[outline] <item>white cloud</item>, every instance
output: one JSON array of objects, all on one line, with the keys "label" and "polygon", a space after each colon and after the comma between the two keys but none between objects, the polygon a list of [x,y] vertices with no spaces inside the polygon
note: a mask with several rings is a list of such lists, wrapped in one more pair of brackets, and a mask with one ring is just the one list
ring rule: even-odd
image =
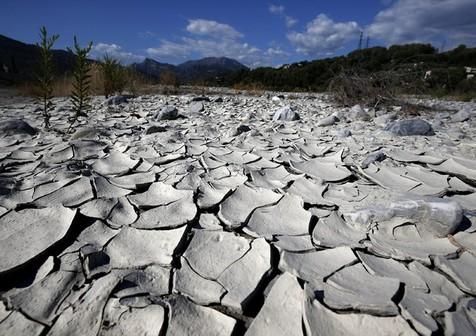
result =
[{"label": "white cloud", "polygon": [[373,22],[367,29],[369,36],[391,43],[426,42],[431,42],[436,43],[447,40],[452,46],[461,43],[470,43],[474,45],[476,40],[476,0],[399,0],[393,2],[390,7],[378,13]]},{"label": "white cloud", "polygon": [[242,34],[229,25],[210,20],[198,19],[190,20],[186,28],[188,32],[197,35],[209,36],[213,36],[223,38],[229,38],[233,39],[243,37],[243,34]]},{"label": "white cloud", "polygon": [[120,61],[121,63],[126,64],[143,61],[145,57],[140,55],[136,55],[130,52],[127,52],[122,49],[122,47],[116,44],[99,43],[94,45],[93,46],[91,52],[91,57],[98,59],[100,59],[107,54],[107,55],[116,59]]},{"label": "white cloud", "polygon": [[283,14],[285,9],[284,6],[280,5],[279,6],[277,5],[271,4],[269,7],[269,11],[273,14]]},{"label": "white cloud", "polygon": [[306,31],[302,32],[292,32],[287,35],[290,42],[296,47],[296,51],[311,56],[316,56],[329,55],[334,53],[341,48],[347,43],[351,41],[357,40],[361,29],[357,23],[353,21],[345,22],[335,22],[324,14],[319,14],[315,19],[307,24]]},{"label": "white cloud", "polygon": [[[177,42],[166,40],[162,40],[160,45],[146,50],[148,54],[152,57],[171,59],[179,62],[196,56],[203,57],[219,57],[223,56],[235,59],[250,67],[276,64],[278,57],[286,57],[289,55],[279,48],[271,48],[263,50],[242,41],[243,34],[242,34],[229,25],[212,21],[198,19],[196,20],[190,20],[186,30],[193,35],[183,37]],[[200,37],[194,36],[195,35],[200,35]]]},{"label": "white cloud", "polygon": [[298,21],[298,20],[294,18],[289,16],[285,16],[285,19],[286,25],[289,29],[290,28],[295,25]]},{"label": "white cloud", "polygon": [[268,9],[270,13],[274,14],[284,19],[285,22],[287,27],[289,28],[295,25],[295,24],[299,21],[291,16],[285,14],[285,7],[281,5],[277,5],[271,4]]},{"label": "white cloud", "polygon": [[153,57],[161,57],[183,59],[187,57],[191,52],[190,47],[183,43],[177,43],[166,40],[162,40],[160,46],[146,49],[147,54]]}]

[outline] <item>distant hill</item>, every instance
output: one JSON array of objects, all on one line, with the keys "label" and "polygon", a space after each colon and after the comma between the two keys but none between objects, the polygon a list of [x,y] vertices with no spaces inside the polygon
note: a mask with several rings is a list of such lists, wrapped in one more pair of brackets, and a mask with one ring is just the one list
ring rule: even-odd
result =
[{"label": "distant hill", "polygon": [[171,64],[165,63],[161,63],[147,57],[143,62],[139,63],[135,63],[131,65],[131,67],[148,79],[152,81],[159,81],[161,74],[166,72],[170,72],[176,74],[177,68],[176,66]]},{"label": "distant hill", "polygon": [[[12,84],[34,79],[38,66],[38,62],[40,55],[39,47],[35,45],[25,43],[0,35],[0,84]],[[71,70],[74,64],[75,59],[74,55],[64,50],[53,50],[53,57],[57,74],[63,74]]]},{"label": "distant hill", "polygon": [[[167,72],[171,73],[182,83],[191,83],[196,82],[205,83],[220,83],[220,80],[240,70],[248,70],[247,67],[235,60],[224,57],[209,57],[198,60],[188,61],[177,66],[165,63],[161,63],[149,58],[140,63],[136,63],[129,66],[152,81],[159,81],[162,73]],[[37,72],[40,55],[39,47],[32,44],[28,44],[0,35],[0,84],[11,84],[20,83],[34,79]],[[61,75],[72,71],[75,59],[75,56],[69,52],[64,50],[52,50],[57,75]]]},{"label": "distant hill", "polygon": [[391,71],[408,74],[416,80],[422,80],[426,72],[431,71],[432,75],[425,84],[429,87],[442,87],[445,91],[460,90],[473,90],[476,80],[467,80],[466,67],[476,67],[476,48],[471,48],[461,45],[452,50],[441,52],[429,44],[416,44],[395,45],[388,47],[375,47],[353,51],[347,55],[310,61],[305,61],[284,65],[278,68],[264,67],[248,70],[240,71],[225,80],[225,85],[229,86],[238,85],[281,91],[326,91],[330,82],[337,75],[343,72],[372,73],[383,71]]},{"label": "distant hill", "polygon": [[201,82],[218,81],[222,78],[226,77],[237,71],[248,70],[248,68],[236,60],[224,57],[208,57],[198,60],[193,60],[185,62],[176,66],[170,64],[157,62],[157,61],[147,58],[143,62],[133,64],[132,67],[149,79],[160,80],[161,75],[165,72],[173,73],[181,83]]}]

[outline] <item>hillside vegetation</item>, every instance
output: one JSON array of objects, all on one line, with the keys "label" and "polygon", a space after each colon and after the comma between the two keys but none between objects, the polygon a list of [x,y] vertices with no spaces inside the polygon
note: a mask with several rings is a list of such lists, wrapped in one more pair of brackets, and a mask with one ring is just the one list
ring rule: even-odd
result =
[{"label": "hillside vegetation", "polygon": [[[260,86],[264,89],[283,91],[327,91],[332,80],[343,73],[350,73],[368,77],[373,74],[385,72],[391,78],[399,77],[399,88],[405,93],[468,94],[476,94],[476,82],[474,78],[468,80],[465,67],[476,67],[476,48],[468,48],[462,45],[450,51],[439,53],[435,48],[428,44],[409,44],[405,45],[395,45],[388,48],[382,47],[376,47],[354,51],[345,56],[301,62],[282,66],[278,68],[264,67],[251,70],[240,71],[229,77],[227,81],[228,85],[250,86],[254,87]],[[424,79],[428,71],[432,72]]]}]

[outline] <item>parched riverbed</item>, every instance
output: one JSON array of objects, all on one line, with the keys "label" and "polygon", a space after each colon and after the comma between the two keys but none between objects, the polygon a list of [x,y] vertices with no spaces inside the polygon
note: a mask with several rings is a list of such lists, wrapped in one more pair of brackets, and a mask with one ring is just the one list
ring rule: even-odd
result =
[{"label": "parched riverbed", "polygon": [[92,111],[68,134],[70,109],[68,99],[57,99],[51,120],[53,131],[43,131],[40,105],[28,100],[0,98],[0,335],[311,335],[476,335],[476,104],[414,99],[413,103],[424,103],[431,108],[387,107],[378,111],[336,107],[323,95],[296,94],[281,96],[211,95],[210,97],[148,95],[123,101],[120,97],[105,105],[104,98],[94,97]]}]

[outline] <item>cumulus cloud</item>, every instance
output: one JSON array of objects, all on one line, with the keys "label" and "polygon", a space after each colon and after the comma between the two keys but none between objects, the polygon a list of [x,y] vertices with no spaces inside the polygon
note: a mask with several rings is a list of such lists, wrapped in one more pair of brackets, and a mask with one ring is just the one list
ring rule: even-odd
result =
[{"label": "cumulus cloud", "polygon": [[274,14],[284,19],[285,22],[287,27],[289,28],[295,25],[295,24],[299,21],[291,16],[285,14],[285,7],[281,5],[277,5],[271,4],[268,9],[270,13]]},{"label": "cumulus cloud", "polygon": [[186,28],[188,32],[198,35],[210,36],[214,36],[222,38],[229,38],[233,39],[243,37],[243,34],[242,34],[229,25],[210,20],[198,19],[190,20]]},{"label": "cumulus cloud", "polygon": [[98,59],[102,58],[106,54],[120,61],[121,63],[126,64],[143,61],[145,57],[140,55],[132,54],[134,53],[124,51],[121,46],[115,44],[100,43],[93,45],[91,52],[91,57]]},{"label": "cumulus cloud", "polygon": [[460,43],[470,43],[474,44],[476,39],[476,21],[475,17],[476,9],[476,1],[472,0],[399,0],[393,2],[391,6],[384,10],[378,13],[373,22],[367,29],[369,35],[390,43],[429,42],[437,43],[443,41],[447,41],[453,46]]},{"label": "cumulus cloud", "polygon": [[345,22],[335,22],[325,14],[319,14],[314,20],[308,23],[305,32],[292,32],[287,35],[288,39],[296,48],[297,52],[310,56],[316,56],[329,55],[334,53],[343,47],[347,43],[351,41],[357,40],[361,29],[357,23],[353,21]]},{"label": "cumulus cloud", "polygon": [[177,42],[166,40],[162,40],[160,45],[146,50],[151,57],[171,59],[178,61],[182,61],[190,58],[196,55],[200,57],[222,56],[233,58],[251,67],[254,67],[273,64],[277,62],[276,58],[287,56],[287,53],[279,48],[271,48],[263,50],[242,41],[243,34],[239,32],[230,25],[201,19],[190,20],[186,30],[192,35],[183,37]]}]

